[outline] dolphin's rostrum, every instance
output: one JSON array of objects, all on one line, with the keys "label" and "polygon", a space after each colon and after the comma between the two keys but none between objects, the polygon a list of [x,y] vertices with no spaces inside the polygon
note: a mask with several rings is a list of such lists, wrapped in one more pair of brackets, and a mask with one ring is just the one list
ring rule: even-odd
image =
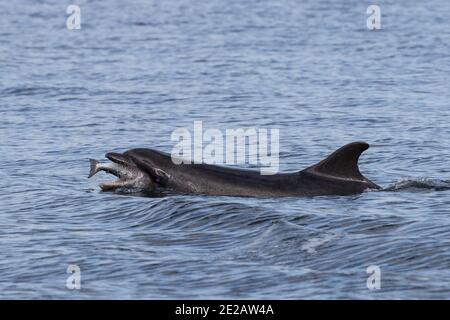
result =
[{"label": "dolphin's rostrum", "polygon": [[118,180],[100,185],[103,190],[107,190],[124,187],[151,190],[155,188],[167,189],[182,193],[193,193],[214,195],[267,197],[296,196],[343,195],[359,194],[369,189],[380,189],[380,187],[363,176],[360,172],[358,166],[358,159],[362,152],[370,147],[366,142],[353,142],[342,147],[320,162],[301,171],[271,175],[262,175],[257,171],[239,169],[205,164],[174,164],[170,154],[151,149],[132,149],[123,154],[115,153],[109,153],[105,156],[114,163],[107,165],[100,165],[91,160],[91,176],[100,170],[106,171],[119,177]]}]

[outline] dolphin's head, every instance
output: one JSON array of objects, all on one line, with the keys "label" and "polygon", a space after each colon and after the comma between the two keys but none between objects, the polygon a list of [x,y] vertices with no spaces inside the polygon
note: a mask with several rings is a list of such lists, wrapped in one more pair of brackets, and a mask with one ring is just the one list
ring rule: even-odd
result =
[{"label": "dolphin's head", "polygon": [[93,176],[99,171],[104,171],[116,176],[116,180],[104,182],[100,184],[100,188],[105,191],[118,189],[137,190],[151,190],[155,188],[155,185],[148,174],[137,166],[130,157],[119,153],[110,152],[104,156],[113,163],[105,164],[101,164],[94,160],[91,160],[91,171],[89,177]]},{"label": "dolphin's head", "polygon": [[171,178],[174,178],[167,172],[172,172],[176,171],[177,166],[174,164],[170,155],[166,153],[151,149],[137,148],[139,149],[132,149],[124,153],[123,156],[127,157],[131,161],[141,170],[145,172],[149,175],[153,182],[160,186],[166,186]]}]

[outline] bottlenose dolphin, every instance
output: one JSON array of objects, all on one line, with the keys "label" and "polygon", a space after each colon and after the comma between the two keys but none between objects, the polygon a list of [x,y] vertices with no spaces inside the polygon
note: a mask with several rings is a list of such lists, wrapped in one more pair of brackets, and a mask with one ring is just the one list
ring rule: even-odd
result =
[{"label": "bottlenose dolphin", "polygon": [[[150,189],[161,188],[183,193],[192,193],[216,195],[261,197],[302,196],[339,195],[349,195],[361,193],[369,189],[380,189],[380,187],[363,176],[360,172],[358,166],[358,160],[362,152],[368,149],[369,145],[364,142],[353,142],[342,147],[318,163],[300,171],[289,173],[281,173],[273,175],[261,175],[259,171],[245,170],[206,164],[191,164],[187,163],[175,164],[170,154],[151,149],[131,149],[123,154],[115,153],[109,153],[105,156],[115,163],[121,165],[122,170],[135,170],[144,182],[139,185]],[[136,181],[136,174],[132,174],[130,179],[127,174],[121,174],[118,183],[108,184],[108,189],[113,189],[122,185],[133,185]],[[95,169],[90,173],[95,174]]]}]

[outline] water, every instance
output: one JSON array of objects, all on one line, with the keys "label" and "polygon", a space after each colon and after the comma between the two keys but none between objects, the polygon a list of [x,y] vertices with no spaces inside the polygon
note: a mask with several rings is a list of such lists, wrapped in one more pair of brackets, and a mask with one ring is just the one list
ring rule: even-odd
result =
[{"label": "water", "polygon": [[[194,1],[132,1],[126,4],[113,1],[75,1],[81,8],[82,30],[66,30],[66,2],[21,0],[0,2],[0,152],[1,156],[0,203],[0,298],[256,298],[331,298],[384,299],[449,298],[450,283],[450,147],[450,102],[450,6],[447,0],[421,1],[378,1],[382,14],[382,31],[366,30],[366,4],[359,1]],[[202,120],[205,128],[280,128],[281,171],[295,171],[315,163],[345,143],[362,140],[372,144],[359,163],[363,174],[389,190],[346,197],[332,197],[265,199],[175,195],[148,197],[99,192],[98,184],[107,177],[100,174],[88,181],[89,158],[102,159],[106,152],[146,146],[169,152],[173,146],[169,136],[176,127],[193,128],[194,120]],[[66,289],[67,269],[71,263],[81,268],[81,290]],[[368,290],[366,268],[372,264],[381,268],[381,290]]]}]

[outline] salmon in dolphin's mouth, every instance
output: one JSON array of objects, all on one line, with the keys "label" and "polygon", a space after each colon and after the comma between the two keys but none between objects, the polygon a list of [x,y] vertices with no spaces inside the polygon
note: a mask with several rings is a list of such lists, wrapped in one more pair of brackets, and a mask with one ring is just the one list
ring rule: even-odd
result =
[{"label": "salmon in dolphin's mouth", "polygon": [[118,179],[111,181],[104,182],[99,185],[102,190],[105,191],[120,189],[147,190],[151,190],[155,188],[155,186],[148,174],[135,165],[131,159],[119,153],[108,153],[104,156],[113,162],[111,163],[101,163],[94,159],[90,159],[90,172],[88,178],[90,178],[100,171],[104,171],[117,177]]}]

